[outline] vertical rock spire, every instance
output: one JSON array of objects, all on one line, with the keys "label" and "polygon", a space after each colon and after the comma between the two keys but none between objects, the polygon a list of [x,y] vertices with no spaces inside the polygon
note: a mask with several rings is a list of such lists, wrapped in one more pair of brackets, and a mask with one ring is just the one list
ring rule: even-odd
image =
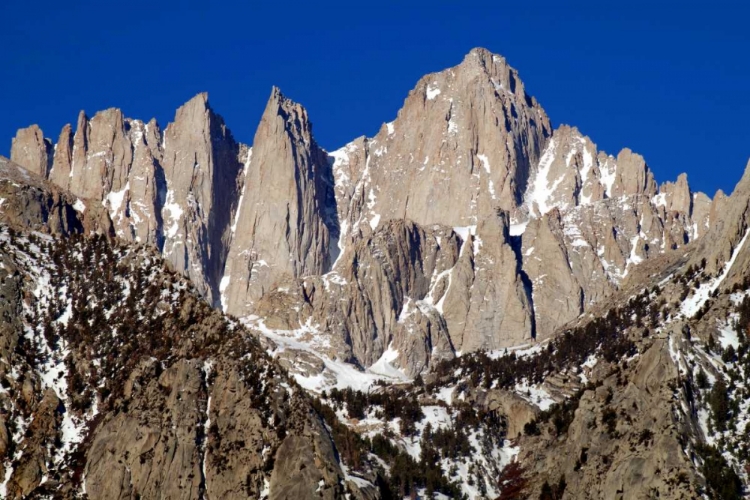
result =
[{"label": "vertical rock spire", "polygon": [[11,160],[32,172],[42,177],[46,177],[51,166],[53,155],[53,149],[51,141],[43,136],[42,130],[36,125],[18,130],[16,137],[12,140],[11,155]]},{"label": "vertical rock spire", "polygon": [[49,180],[61,187],[67,189],[69,184],[72,165],[72,158],[74,145],[72,128],[70,124],[66,124],[61,131],[54,153],[52,169],[49,173]]},{"label": "vertical rock spire", "polygon": [[174,121],[166,128],[162,163],[164,171],[166,188],[161,216],[164,224],[164,237],[163,254],[177,270],[189,276],[201,293],[212,303],[218,303],[219,279],[222,273],[229,245],[232,216],[236,208],[238,196],[237,181],[243,167],[238,158],[239,148],[224,122],[209,106],[207,94],[202,92],[178,109]]},{"label": "vertical rock spire", "polygon": [[248,312],[262,293],[285,277],[293,278],[325,272],[330,266],[329,243],[338,236],[332,176],[327,156],[316,144],[312,135],[312,126],[303,107],[282,95],[278,88],[274,87],[258,127],[253,144],[252,157],[247,174],[245,191],[223,280],[226,310],[238,315]]}]

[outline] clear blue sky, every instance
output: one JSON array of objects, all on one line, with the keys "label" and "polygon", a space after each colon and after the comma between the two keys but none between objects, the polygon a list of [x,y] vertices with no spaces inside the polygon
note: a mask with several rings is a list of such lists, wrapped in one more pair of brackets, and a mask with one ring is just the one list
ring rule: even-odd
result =
[{"label": "clear blue sky", "polygon": [[16,129],[37,122],[54,141],[65,123],[74,122],[80,108],[90,113],[116,105],[128,116],[168,123],[179,105],[200,91],[208,91],[213,108],[222,114],[238,141],[251,142],[272,84],[308,108],[318,143],[331,150],[360,135],[373,135],[383,122],[392,120],[410,89],[423,74],[458,64],[472,47],[483,46],[506,57],[517,68],[529,92],[537,97],[555,124],[574,124],[609,153],[627,146],[645,156],[660,182],[687,171],[693,188],[712,193],[717,189],[732,190],[750,157],[750,8],[737,4],[709,2],[617,2],[628,6],[610,6],[610,2],[470,2],[472,7],[460,7],[457,2],[267,2],[75,1],[67,2],[7,0],[0,5],[0,64],[0,154],[7,154]]}]

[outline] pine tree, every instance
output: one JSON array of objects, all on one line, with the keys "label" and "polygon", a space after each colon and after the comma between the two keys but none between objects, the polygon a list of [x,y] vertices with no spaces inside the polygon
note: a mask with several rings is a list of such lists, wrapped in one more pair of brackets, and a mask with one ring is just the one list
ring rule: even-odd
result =
[{"label": "pine tree", "polygon": [[699,389],[706,390],[709,386],[708,379],[706,374],[702,367],[700,367],[699,371],[696,377],[696,383]]},{"label": "pine tree", "polygon": [[710,332],[707,342],[706,346],[706,350],[709,352],[715,352],[716,348],[716,343],[714,338],[712,334]]},{"label": "pine tree", "polygon": [[724,381],[720,376],[714,385],[708,397],[708,401],[716,427],[719,432],[723,432],[726,427],[726,423],[729,418],[730,401],[728,396],[726,383]]}]

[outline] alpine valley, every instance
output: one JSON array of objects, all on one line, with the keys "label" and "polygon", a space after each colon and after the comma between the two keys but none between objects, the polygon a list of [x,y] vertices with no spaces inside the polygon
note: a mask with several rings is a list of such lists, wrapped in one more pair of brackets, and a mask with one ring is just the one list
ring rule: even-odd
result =
[{"label": "alpine valley", "polygon": [[35,125],[17,131],[9,159],[0,157],[0,497],[12,499],[460,499],[741,499],[750,488],[750,230],[750,170],[730,195],[692,192],[686,175],[659,184],[644,158],[627,148],[611,156],[573,126],[554,125],[505,58],[478,47],[455,67],[424,76],[408,94],[398,114],[373,137],[360,137],[332,152],[317,145],[306,109],[273,88],[251,145],[238,142],[202,93],[185,103],[167,126],[126,117],[118,108],[78,116],[75,126],[65,125],[54,142]]}]

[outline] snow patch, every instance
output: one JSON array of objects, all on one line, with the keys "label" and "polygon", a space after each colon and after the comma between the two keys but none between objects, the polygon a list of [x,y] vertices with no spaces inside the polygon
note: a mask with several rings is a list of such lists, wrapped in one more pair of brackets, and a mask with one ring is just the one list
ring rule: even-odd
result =
[{"label": "snow patch", "polygon": [[564,175],[550,183],[549,176],[552,164],[555,158],[556,144],[555,139],[551,139],[540,160],[537,172],[527,191],[526,200],[531,213],[541,216],[552,210],[555,206],[552,200],[556,189],[562,181],[564,177]]},{"label": "snow patch", "polygon": [[529,221],[519,223],[511,223],[509,228],[509,232],[510,236],[518,236],[523,235],[528,225]]},{"label": "snow patch", "polygon": [[163,210],[169,214],[168,219],[172,222],[166,230],[165,235],[169,238],[173,238],[178,235],[179,227],[179,222],[183,214],[183,210],[179,204],[175,203],[174,192],[169,188],[166,195],[166,199]]},{"label": "snow patch", "polygon": [[252,148],[248,148],[248,152],[243,168],[242,176],[243,180],[243,185],[241,193],[238,202],[236,211],[233,222],[231,228],[231,233],[232,237],[234,236],[240,215],[243,199],[246,191],[247,183],[247,172],[251,161],[252,155]]},{"label": "snow patch", "polygon": [[369,372],[374,374],[386,376],[395,379],[405,379],[407,378],[404,373],[393,365],[393,362],[397,360],[400,354],[398,350],[394,349],[391,342],[386,350],[376,362],[369,368]]},{"label": "snow patch", "polygon": [[613,159],[609,158],[600,166],[600,177],[602,184],[605,188],[605,191],[608,198],[611,198],[612,194],[612,190],[614,183],[616,179],[616,165],[613,164]]},{"label": "snow patch", "polygon": [[476,224],[471,226],[463,226],[453,227],[454,232],[465,242],[467,241],[470,235],[476,235]]},{"label": "snow patch", "polygon": [[428,86],[426,90],[426,96],[428,100],[432,100],[436,98],[441,92],[439,88],[435,87],[434,88],[429,86]]},{"label": "snow patch", "polygon": [[659,207],[666,207],[667,205],[666,198],[666,194],[665,193],[661,193],[652,197],[651,202],[654,206]]},{"label": "snow patch", "polygon": [[[106,208],[107,204],[109,207],[110,215],[113,220],[115,219],[115,215],[119,212],[122,206],[126,192],[130,190],[129,181],[121,191],[115,191],[108,193],[103,204]],[[122,219],[122,213],[119,218]]]}]

